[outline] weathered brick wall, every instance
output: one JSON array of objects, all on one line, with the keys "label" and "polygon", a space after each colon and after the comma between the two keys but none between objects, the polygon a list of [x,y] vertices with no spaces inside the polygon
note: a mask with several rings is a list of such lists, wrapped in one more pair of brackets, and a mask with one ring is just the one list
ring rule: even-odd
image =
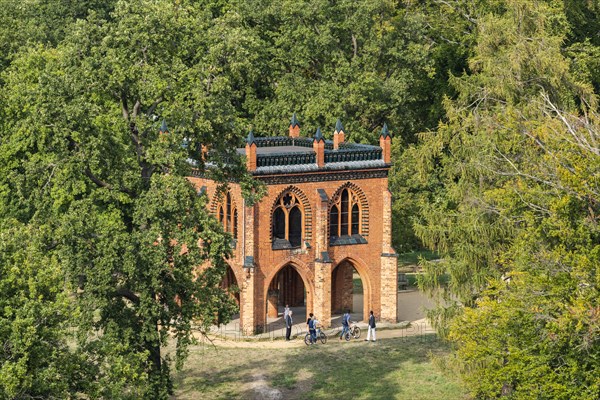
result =
[{"label": "weathered brick wall", "polygon": [[353,312],[361,310],[353,310],[353,268],[351,263],[344,262],[334,269],[332,277],[332,310],[334,314],[339,314],[345,312],[345,310],[349,310]]},{"label": "weathered brick wall", "polygon": [[[317,189],[322,189],[329,200],[341,186],[350,181],[346,180],[333,180],[335,172],[326,172],[326,181],[268,184],[266,196],[252,208],[244,207],[239,185],[230,184],[232,197],[238,208],[238,242],[230,264],[241,287],[241,318],[243,327],[256,329],[266,325],[268,288],[272,280],[280,269],[289,264],[298,272],[305,287],[307,312],[315,312],[324,324],[328,326],[332,307],[337,308],[336,299],[332,304],[332,289],[347,297],[339,302],[352,304],[351,291],[343,282],[332,282],[332,272],[344,260],[354,267],[362,279],[364,299],[363,318],[367,318],[369,310],[373,310],[377,317],[394,320],[396,312],[395,292],[396,278],[396,263],[391,246],[391,198],[387,189],[387,178],[352,179],[352,183],[364,191],[368,204],[369,228],[366,244],[330,246],[326,233],[328,221],[328,209]],[[311,226],[307,246],[297,249],[273,250],[271,244],[271,214],[274,203],[280,194],[291,186],[295,186],[305,195],[310,205]],[[190,181],[198,188],[205,186],[209,202],[213,199],[217,186],[214,182],[201,178],[191,177]],[[248,275],[243,269],[244,257],[253,256],[255,270]],[[322,260],[323,252],[327,252],[328,260]],[[300,319],[306,316],[296,315]]]}]

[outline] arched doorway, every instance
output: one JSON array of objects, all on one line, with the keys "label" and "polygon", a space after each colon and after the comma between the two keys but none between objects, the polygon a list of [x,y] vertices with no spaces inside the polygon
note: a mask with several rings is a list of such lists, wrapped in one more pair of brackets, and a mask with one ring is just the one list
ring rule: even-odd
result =
[{"label": "arched doorway", "polygon": [[296,269],[292,265],[287,264],[278,271],[270,282],[267,292],[266,307],[267,319],[273,319],[283,315],[282,314],[286,304],[294,310],[294,314],[298,317],[306,313],[306,288],[303,279]]},{"label": "arched doorway", "polygon": [[361,276],[353,263],[348,260],[344,260],[335,267],[332,272],[331,286],[331,316],[343,314],[346,310],[350,311],[353,321],[363,321],[367,312],[368,305],[368,286],[365,277]]},{"label": "arched doorway", "polygon": [[239,308],[240,305],[240,291],[235,274],[232,268],[228,265],[227,267],[225,276],[224,276],[220,286],[230,294],[235,300]]}]

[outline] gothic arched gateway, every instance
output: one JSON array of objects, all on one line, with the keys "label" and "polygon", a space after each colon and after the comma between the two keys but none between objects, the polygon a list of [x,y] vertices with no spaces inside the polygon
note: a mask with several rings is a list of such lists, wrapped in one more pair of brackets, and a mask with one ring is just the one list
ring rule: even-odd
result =
[{"label": "gothic arched gateway", "polygon": [[267,318],[276,318],[282,315],[282,311],[287,304],[292,308],[299,308],[304,310],[304,315],[296,315],[295,319],[306,318],[307,293],[306,286],[302,277],[293,264],[285,264],[274,276],[268,284],[266,300],[266,308]]},{"label": "gothic arched gateway", "polygon": [[371,292],[368,271],[362,268],[356,263],[349,259],[345,259],[333,268],[331,282],[331,315],[343,314],[346,310],[357,316],[362,320],[369,316]]}]

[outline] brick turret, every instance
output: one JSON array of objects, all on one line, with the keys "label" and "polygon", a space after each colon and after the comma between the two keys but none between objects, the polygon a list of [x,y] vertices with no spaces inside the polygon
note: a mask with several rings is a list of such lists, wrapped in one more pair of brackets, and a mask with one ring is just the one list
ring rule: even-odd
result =
[{"label": "brick turret", "polygon": [[333,137],[333,146],[334,150],[338,149],[340,144],[344,142],[345,138],[345,133],[340,119],[338,119],[336,123],[336,125]]},{"label": "brick turret", "polygon": [[382,149],[382,155],[383,161],[387,164],[391,163],[391,142],[392,138],[390,134],[386,123],[384,123],[380,138],[380,146]]},{"label": "brick turret", "polygon": [[295,138],[299,137],[300,133],[300,128],[299,123],[296,117],[296,114],[294,113],[290,122],[289,131],[289,136],[293,138]]},{"label": "brick turret", "polygon": [[325,142],[322,134],[320,128],[318,128],[315,134],[313,145],[313,148],[316,154],[316,161],[319,168],[324,167],[325,163],[324,152],[325,154]]},{"label": "brick turret", "polygon": [[246,155],[246,166],[248,171],[252,171],[256,170],[257,164],[257,147],[254,136],[252,131],[250,131],[247,137],[246,142],[246,149],[245,153]]}]

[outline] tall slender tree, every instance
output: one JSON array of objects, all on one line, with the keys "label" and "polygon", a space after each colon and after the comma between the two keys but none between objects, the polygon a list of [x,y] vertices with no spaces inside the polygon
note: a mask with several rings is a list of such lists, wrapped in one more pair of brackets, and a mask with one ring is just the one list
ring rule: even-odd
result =
[{"label": "tall slender tree", "polygon": [[424,187],[432,189],[428,203],[423,203],[416,230],[424,242],[438,249],[445,256],[442,263],[428,264],[420,287],[438,294],[444,301],[429,315],[458,347],[452,362],[477,398],[596,398],[600,392],[598,381],[599,321],[597,316],[600,233],[597,216],[600,206],[598,201],[599,171],[597,100],[592,80],[582,79],[581,66],[568,56],[574,44],[566,40],[572,32],[564,3],[555,1],[535,2],[503,1],[501,9],[480,11],[477,17],[477,41],[470,62],[470,74],[452,78],[459,97],[446,103],[448,120],[436,132],[423,134],[423,145],[411,152],[421,167]]}]

